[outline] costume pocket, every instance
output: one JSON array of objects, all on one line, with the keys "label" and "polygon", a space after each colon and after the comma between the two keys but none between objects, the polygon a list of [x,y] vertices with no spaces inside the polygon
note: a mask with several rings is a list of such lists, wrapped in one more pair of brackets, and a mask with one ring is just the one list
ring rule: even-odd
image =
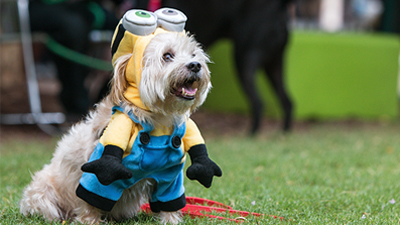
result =
[{"label": "costume pocket", "polygon": [[173,149],[166,147],[168,148],[162,149],[150,149],[148,148],[144,149],[142,157],[140,164],[140,168],[145,171],[157,171],[165,169],[181,164],[182,159],[183,155],[182,151],[179,149]]},{"label": "costume pocket", "polygon": [[140,165],[140,168],[145,171],[156,171],[164,168],[167,167],[170,162],[170,158],[171,154],[167,149],[150,149],[146,148],[148,149],[144,149]]}]

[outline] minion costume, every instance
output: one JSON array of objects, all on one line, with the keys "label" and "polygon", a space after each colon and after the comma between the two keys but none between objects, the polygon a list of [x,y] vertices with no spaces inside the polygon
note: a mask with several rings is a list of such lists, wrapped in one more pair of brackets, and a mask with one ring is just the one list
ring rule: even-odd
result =
[{"label": "minion costume", "polygon": [[[186,152],[189,153],[192,163],[187,172],[188,179],[196,179],[206,187],[210,187],[213,176],[222,176],[221,170],[208,156],[204,141],[196,125],[191,119],[187,119],[184,123],[173,127],[154,127],[148,123],[139,121],[131,111],[127,112],[120,106],[115,106],[112,111],[112,118],[88,162],[82,166],[83,174],[76,192],[77,196],[93,206],[105,211],[110,211],[121,196],[124,190],[130,188],[139,181],[146,178],[153,178],[156,182],[156,187],[150,198],[150,207],[153,212],[168,211],[176,211],[184,207],[186,203],[183,182],[183,170]],[[113,63],[121,56],[131,53],[132,55],[125,72],[129,85],[124,95],[131,103],[145,110],[150,110],[141,102],[138,88],[141,76],[141,66],[144,50],[152,38],[158,34],[168,32],[180,32],[184,35],[183,29],[187,17],[181,12],[174,9],[164,8],[153,13],[142,10],[131,10],[126,13],[115,31],[112,45]]]}]

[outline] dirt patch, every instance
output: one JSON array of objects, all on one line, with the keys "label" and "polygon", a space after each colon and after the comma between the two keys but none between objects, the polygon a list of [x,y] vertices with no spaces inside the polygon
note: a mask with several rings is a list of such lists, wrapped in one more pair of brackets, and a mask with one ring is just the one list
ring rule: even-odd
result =
[{"label": "dirt patch", "polygon": [[[214,113],[201,110],[193,114],[191,118],[196,122],[206,140],[218,138],[231,137],[241,137],[248,136],[251,123],[251,117],[240,115],[230,114]],[[299,133],[308,132],[314,129],[340,129],[344,131],[349,131],[361,129],[397,129],[400,127],[400,123],[398,122],[383,121],[367,122],[359,120],[343,120],[339,121],[296,121],[293,125],[292,133]],[[16,140],[38,140],[49,141],[55,138],[43,132],[37,125],[0,125],[0,143],[5,141]],[[281,128],[282,126],[282,122],[278,120],[271,120],[264,117],[260,131],[256,136],[260,138],[269,137],[283,132]],[[62,132],[55,135],[57,137],[64,133],[70,128],[71,124],[65,124],[56,126]]]}]

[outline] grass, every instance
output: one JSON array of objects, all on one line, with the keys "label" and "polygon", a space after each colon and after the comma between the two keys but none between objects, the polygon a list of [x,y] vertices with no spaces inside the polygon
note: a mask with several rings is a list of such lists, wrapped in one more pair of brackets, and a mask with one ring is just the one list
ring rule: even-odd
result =
[{"label": "grass", "polygon": [[[285,217],[283,221],[269,217],[248,217],[249,224],[286,224],[290,220],[294,223],[307,224],[400,224],[400,123],[391,124],[363,124],[339,125],[331,123],[317,124],[296,129],[291,134],[283,135],[278,132],[269,132],[252,139],[241,135],[226,137],[205,134],[211,158],[219,164],[223,171],[223,177],[214,179],[212,188],[206,189],[196,182],[185,180],[186,195],[207,198],[227,204],[235,209]],[[19,214],[18,203],[23,189],[30,181],[30,173],[38,170],[50,160],[57,139],[47,141],[31,140],[8,140],[1,143],[0,170],[0,224],[47,224],[41,217],[26,218]],[[116,224],[154,224],[154,219],[141,213],[138,218],[127,220]],[[184,217],[185,224],[230,223],[226,221],[214,221],[206,219],[192,219]]]}]

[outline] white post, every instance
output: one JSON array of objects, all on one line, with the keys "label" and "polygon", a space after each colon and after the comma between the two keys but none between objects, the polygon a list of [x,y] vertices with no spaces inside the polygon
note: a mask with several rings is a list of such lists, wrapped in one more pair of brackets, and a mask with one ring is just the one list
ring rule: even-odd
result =
[{"label": "white post", "polygon": [[321,0],[320,9],[320,13],[319,24],[322,29],[327,31],[332,32],[338,31],[343,28],[344,16],[344,0]]}]

